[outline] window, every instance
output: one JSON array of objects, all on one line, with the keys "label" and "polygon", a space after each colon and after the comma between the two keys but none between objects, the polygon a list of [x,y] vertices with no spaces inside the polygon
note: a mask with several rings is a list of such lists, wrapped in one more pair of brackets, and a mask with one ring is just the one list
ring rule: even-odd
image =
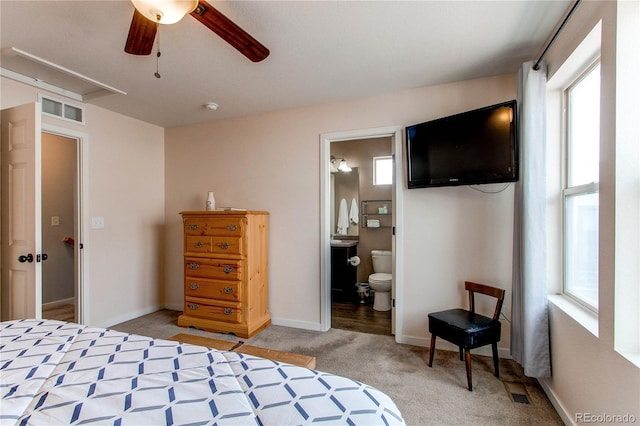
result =
[{"label": "window", "polygon": [[373,157],[373,185],[388,185],[392,184],[393,178],[393,156],[382,156],[380,157]]},{"label": "window", "polygon": [[565,90],[566,119],[566,154],[565,187],[563,191],[564,242],[564,293],[597,312],[598,308],[598,276],[599,182],[600,112],[600,64],[596,63],[588,69]]}]

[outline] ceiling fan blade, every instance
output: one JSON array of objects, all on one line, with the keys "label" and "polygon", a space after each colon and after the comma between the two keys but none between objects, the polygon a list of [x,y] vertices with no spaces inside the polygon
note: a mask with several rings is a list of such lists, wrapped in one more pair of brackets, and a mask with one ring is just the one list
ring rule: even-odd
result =
[{"label": "ceiling fan blade", "polygon": [[134,14],[131,23],[125,47],[124,52],[135,55],[147,55],[151,54],[153,47],[157,29],[157,24],[149,20],[136,10],[134,8]]},{"label": "ceiling fan blade", "polygon": [[200,0],[198,5],[191,15],[252,61],[259,62],[265,59],[270,53],[269,49],[264,46],[224,15],[204,0]]}]

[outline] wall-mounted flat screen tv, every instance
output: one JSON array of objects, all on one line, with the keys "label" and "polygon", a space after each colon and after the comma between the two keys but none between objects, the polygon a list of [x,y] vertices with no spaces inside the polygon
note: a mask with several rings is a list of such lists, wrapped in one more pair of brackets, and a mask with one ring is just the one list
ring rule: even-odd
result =
[{"label": "wall-mounted flat screen tv", "polygon": [[406,137],[408,180],[408,188],[416,188],[513,182],[518,180],[518,145],[516,100],[502,103],[410,126],[406,127]]}]

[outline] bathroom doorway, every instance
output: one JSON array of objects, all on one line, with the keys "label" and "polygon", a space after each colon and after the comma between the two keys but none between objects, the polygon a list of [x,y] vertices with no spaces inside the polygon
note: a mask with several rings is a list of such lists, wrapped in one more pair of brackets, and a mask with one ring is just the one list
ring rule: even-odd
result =
[{"label": "bathroom doorway", "polygon": [[[400,127],[394,127],[334,134],[325,134],[321,136],[323,168],[322,173],[322,260],[322,317],[323,329],[338,328],[374,334],[395,334],[401,305],[397,297],[402,271],[398,264],[398,244],[399,194],[401,187],[400,167],[396,160],[401,157]],[[368,285],[369,277],[373,272],[371,250],[383,250],[391,254],[392,288],[389,297],[389,310],[373,309],[373,291],[367,296],[361,288]],[[392,181],[387,183],[374,183],[374,158],[388,158],[391,166]],[[342,177],[348,175],[352,185],[356,180],[358,188],[345,190]],[[358,265],[343,267],[350,260]],[[352,260],[356,254],[359,260]],[[341,221],[345,216],[349,220]]]},{"label": "bathroom doorway", "polygon": [[[331,143],[330,150],[332,166],[338,161],[346,167],[331,167],[331,198],[335,206],[330,214],[336,223],[332,229],[331,237],[331,327],[374,334],[392,335],[390,293],[375,294],[374,290],[369,288],[369,276],[375,272],[384,272],[379,270],[373,270],[371,250],[383,250],[391,253],[393,241],[392,229],[393,213],[391,207],[393,200],[393,189],[392,168],[388,168],[389,177],[381,183],[375,182],[375,160],[383,158],[392,159],[392,141],[390,136],[350,140]],[[374,306],[374,296],[379,305],[384,297],[389,300],[383,306]],[[355,255],[359,261],[353,261]]]}]

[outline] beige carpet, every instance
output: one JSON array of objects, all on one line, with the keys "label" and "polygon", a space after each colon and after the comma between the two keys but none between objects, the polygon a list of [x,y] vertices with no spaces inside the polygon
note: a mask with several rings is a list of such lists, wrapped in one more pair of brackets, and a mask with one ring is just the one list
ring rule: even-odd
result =
[{"label": "beige carpet", "polygon": [[[562,421],[535,380],[525,378],[517,364],[509,360],[500,360],[501,379],[494,378],[491,358],[473,355],[473,393],[467,390],[464,363],[458,359],[458,352],[437,351],[433,368],[427,367],[428,348],[397,344],[392,336],[375,335],[335,329],[325,332],[314,332],[278,326],[271,326],[250,339],[239,339],[232,335],[205,332],[201,330],[183,328],[175,325],[180,312],[164,310],[111,327],[116,330],[165,339],[179,333],[186,333],[233,341],[241,340],[255,346],[315,356],[317,360],[317,370],[349,377],[378,388],[393,398],[408,425],[563,425]],[[513,402],[504,383],[512,383],[524,390],[529,400],[529,404]]]}]

